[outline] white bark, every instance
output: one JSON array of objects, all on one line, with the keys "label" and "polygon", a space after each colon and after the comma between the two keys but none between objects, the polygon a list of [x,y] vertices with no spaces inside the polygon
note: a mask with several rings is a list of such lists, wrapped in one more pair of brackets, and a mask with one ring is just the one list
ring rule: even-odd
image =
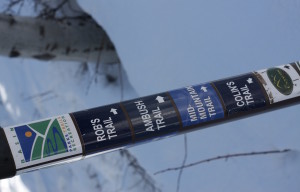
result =
[{"label": "white bark", "polygon": [[111,64],[120,63],[119,59],[113,44],[105,32],[92,18],[86,17],[65,18],[52,20],[47,20],[39,18],[25,17],[15,16],[0,14],[0,55],[8,56],[13,58],[18,57],[33,58],[43,60],[62,60]]}]

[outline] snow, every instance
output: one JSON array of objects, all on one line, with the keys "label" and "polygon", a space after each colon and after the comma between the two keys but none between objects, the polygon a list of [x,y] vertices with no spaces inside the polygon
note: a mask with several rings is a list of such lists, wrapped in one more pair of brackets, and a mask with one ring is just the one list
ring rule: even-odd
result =
[{"label": "snow", "polygon": [[[185,86],[218,79],[299,60],[300,27],[299,18],[300,1],[257,1],[239,1],[235,0],[227,1],[216,0],[212,1],[199,1],[195,0],[183,1],[151,1],[129,0],[102,1],[78,0],[83,9],[90,13],[104,28],[109,34],[117,49],[131,84],[135,89],[139,96],[142,96]],[[300,146],[298,125],[299,105],[292,107],[194,132],[188,134],[188,163],[207,158],[232,153],[292,148],[291,153],[229,159],[225,161],[212,162],[184,170],[181,185],[181,191],[299,191],[299,150]],[[133,152],[150,174],[169,167],[181,165],[184,150],[182,137],[171,138],[131,148]],[[175,191],[178,172],[170,172],[165,174],[157,175],[154,178],[161,183],[163,191]]]}]

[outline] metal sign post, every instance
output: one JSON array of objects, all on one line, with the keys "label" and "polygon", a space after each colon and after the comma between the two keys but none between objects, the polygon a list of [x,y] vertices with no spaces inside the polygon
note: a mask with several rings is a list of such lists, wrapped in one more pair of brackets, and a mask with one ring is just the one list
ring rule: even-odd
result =
[{"label": "metal sign post", "polygon": [[152,95],[123,102],[58,116],[21,125],[13,126],[0,129],[0,178],[7,178],[15,175],[45,167],[81,159],[90,156],[132,145],[149,140],[155,140],[165,137],[203,128],[220,123],[286,106],[300,102],[300,64],[297,62],[288,64],[207,83],[192,86],[188,86],[184,88]]}]

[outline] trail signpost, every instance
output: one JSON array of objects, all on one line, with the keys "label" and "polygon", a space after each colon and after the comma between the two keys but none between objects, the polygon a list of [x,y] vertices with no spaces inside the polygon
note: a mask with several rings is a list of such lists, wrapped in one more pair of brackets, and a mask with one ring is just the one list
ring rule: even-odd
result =
[{"label": "trail signpost", "polygon": [[201,84],[139,98],[127,101],[94,108],[15,126],[7,127],[0,130],[0,179],[7,178],[26,172],[58,164],[82,159],[86,157],[133,145],[139,142],[157,139],[203,128],[228,121],[284,107],[300,102],[300,62],[293,63],[249,73],[216,81]]}]

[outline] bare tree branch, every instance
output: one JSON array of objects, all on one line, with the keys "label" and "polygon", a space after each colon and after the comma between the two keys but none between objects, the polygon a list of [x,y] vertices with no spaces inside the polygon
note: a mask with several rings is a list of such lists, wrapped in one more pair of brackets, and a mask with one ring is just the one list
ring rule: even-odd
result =
[{"label": "bare tree branch", "polygon": [[141,177],[140,181],[136,183],[130,187],[128,188],[133,188],[137,186],[138,185],[143,184],[145,189],[148,188],[149,188],[154,192],[160,192],[161,190],[155,185],[155,181],[151,178],[151,176],[147,174],[146,170],[140,165],[135,157],[131,155],[129,151],[125,149],[121,149],[120,152],[121,156],[125,156],[127,158],[129,162],[128,166],[132,167],[134,171],[134,174],[136,174],[140,176]]},{"label": "bare tree branch", "polygon": [[209,162],[223,159],[227,159],[237,157],[253,156],[260,155],[264,155],[273,154],[290,152],[292,150],[290,149],[286,149],[282,150],[277,150],[261,151],[257,152],[239,153],[231,154],[214,157],[202,160],[192,163],[188,164],[183,166],[170,168],[158,171],[153,174],[155,175],[160,174],[171,171],[176,171],[180,170],[184,168],[187,168],[204,163],[208,163]]},{"label": "bare tree branch", "polygon": [[24,4],[24,0],[10,0],[6,7],[3,11],[3,13],[5,13],[10,14],[14,12],[13,10],[15,7],[19,7],[17,8],[18,12],[17,10],[18,14],[22,8]]},{"label": "bare tree branch", "polygon": [[187,140],[187,136],[188,135],[184,134],[184,158],[179,172],[177,180],[177,186],[176,191],[179,192],[181,180],[181,178],[183,171],[187,158],[188,153]]},{"label": "bare tree branch", "polygon": [[53,7],[51,7],[45,3],[43,3],[44,7],[44,8],[38,16],[38,17],[48,19],[54,19],[56,16],[57,11],[58,11],[69,1],[67,0],[63,0],[62,2],[58,3],[58,5],[57,6],[52,8]]},{"label": "bare tree branch", "polygon": [[18,15],[27,16],[22,14],[23,7],[28,13],[28,9],[32,9],[32,14],[29,16],[36,17],[47,19],[52,19],[65,18],[70,17],[83,16],[87,15],[78,5],[76,0],[22,0],[2,0],[5,2],[1,2],[6,5],[4,7],[0,12],[7,14]]}]

